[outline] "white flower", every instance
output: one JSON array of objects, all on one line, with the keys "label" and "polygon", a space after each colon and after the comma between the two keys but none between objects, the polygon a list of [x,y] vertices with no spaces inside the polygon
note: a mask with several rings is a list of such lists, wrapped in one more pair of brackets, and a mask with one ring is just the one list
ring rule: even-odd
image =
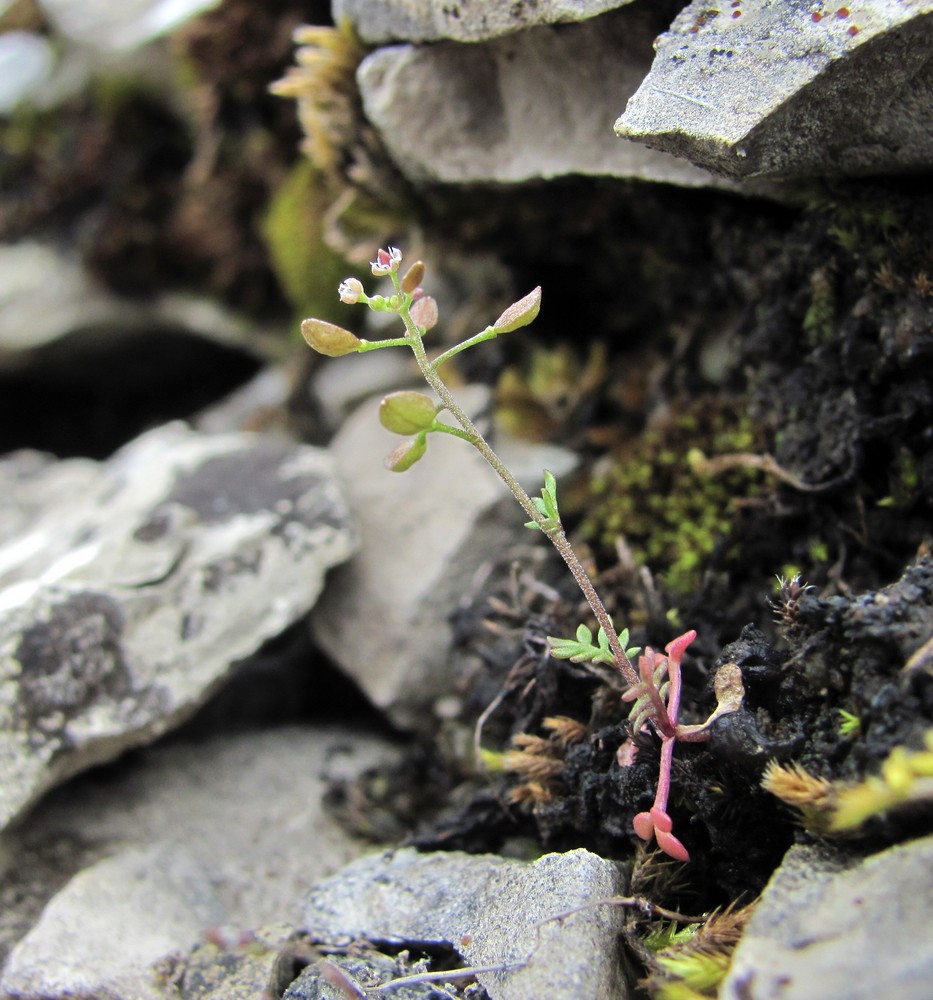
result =
[{"label": "white flower", "polygon": [[377,259],[371,263],[372,272],[374,276],[384,276],[398,271],[402,258],[402,253],[398,248],[390,247],[387,250],[379,249],[377,253]]},{"label": "white flower", "polygon": [[346,279],[339,285],[338,290],[340,301],[345,304],[354,304],[360,301],[361,296],[364,294],[363,284],[357,279],[351,277]]}]

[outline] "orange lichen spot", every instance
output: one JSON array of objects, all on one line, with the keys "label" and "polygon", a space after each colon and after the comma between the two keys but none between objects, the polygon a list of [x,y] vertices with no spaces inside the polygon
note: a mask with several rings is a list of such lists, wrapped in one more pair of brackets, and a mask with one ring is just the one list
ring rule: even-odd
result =
[{"label": "orange lichen spot", "polygon": [[850,12],[848,7],[839,7],[836,12],[836,17],[842,19],[849,17]]},{"label": "orange lichen spot", "polygon": [[818,12],[812,12],[811,15],[811,20],[814,22],[819,22],[823,17],[822,13]]},{"label": "orange lichen spot", "polygon": [[858,26],[852,25],[847,29],[847,33],[851,36],[855,36],[859,31]]},{"label": "orange lichen spot", "polygon": [[738,18],[742,16],[742,11],[740,10],[735,10],[731,13],[733,18]]}]

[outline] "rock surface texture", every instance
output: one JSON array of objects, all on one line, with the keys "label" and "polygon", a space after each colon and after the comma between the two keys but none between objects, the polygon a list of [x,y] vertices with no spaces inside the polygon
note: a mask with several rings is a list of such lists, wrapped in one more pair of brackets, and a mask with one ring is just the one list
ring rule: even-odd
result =
[{"label": "rock surface texture", "polygon": [[[456,852],[422,855],[407,849],[390,854],[361,858],[311,892],[304,914],[304,928],[322,940],[358,938],[405,946],[406,941],[452,946],[471,966],[507,964],[516,967],[477,975],[493,1000],[539,1000],[543,997],[608,997],[623,999],[627,994],[615,952],[623,918],[620,907],[587,905],[622,893],[624,879],[618,866],[584,850],[546,855],[531,865],[490,855],[468,855]],[[583,909],[561,921],[550,919],[579,906]]]},{"label": "rock surface texture", "polygon": [[456,3],[439,3],[430,0],[333,0],[334,19],[349,18],[364,41],[373,45],[398,40],[426,42],[448,39],[465,42],[482,41],[534,26],[579,21],[628,4],[633,0],[535,0],[529,3],[516,3],[511,0],[460,0]]},{"label": "rock surface texture", "polygon": [[933,5],[923,0],[881,0],[844,7],[828,4],[764,0],[713,11],[703,2],[690,3],[658,41],[655,63],[614,127],[619,135],[686,158],[698,165],[731,176],[791,177],[812,174],[851,175],[885,171],[928,169],[933,160],[933,135],[929,127],[929,110],[933,96]]},{"label": "rock surface texture", "polygon": [[245,657],[307,612],[321,591],[326,570],[350,556],[357,542],[347,506],[333,478],[330,458],[318,449],[250,435],[201,436],[176,423],[140,437],[104,464],[79,459],[56,462],[38,453],[17,452],[0,465],[4,506],[0,514],[0,637],[0,757],[5,778],[0,793],[0,825],[5,825],[56,782],[158,736],[194,712]]},{"label": "rock surface texture", "polygon": [[635,91],[650,67],[653,39],[663,25],[651,11],[624,8],[577,24],[530,29],[475,46],[446,42],[423,46],[407,44],[379,48],[362,62],[357,75],[366,113],[405,175],[416,181],[453,183],[482,182],[513,183],[533,178],[550,178],[570,174],[602,175],[660,180],[692,186],[720,183],[692,165],[633,143],[620,143],[611,128],[621,100]]},{"label": "rock surface texture", "polygon": [[933,883],[927,875],[933,866],[933,838],[928,837],[891,848],[856,863],[825,847],[793,848],[767,887],[734,956],[731,969],[719,995],[724,1000],[806,1000],[815,996],[867,1000],[888,996],[906,1000],[922,1000],[929,996],[933,969],[933,951],[927,931],[933,920]]},{"label": "rock surface texture", "polygon": [[[20,927],[34,925],[15,947],[0,982],[2,996],[59,998],[83,996],[141,999],[156,989],[154,964],[174,954],[179,979],[189,986],[205,971],[198,951],[185,971],[182,959],[196,944],[214,940],[229,966],[257,952],[256,939],[283,938],[297,923],[308,884],[332,874],[363,850],[322,807],[327,780],[348,777],[395,753],[386,743],[356,730],[288,728],[153,748],[108,774],[92,773],[53,793],[5,842],[0,944],[5,952]],[[221,998],[255,1000],[265,986],[270,962],[259,963],[250,986],[237,993],[221,969],[212,970]],[[50,890],[47,868],[52,858],[60,872],[81,869],[52,898],[38,919],[32,912]],[[156,996],[179,996],[169,988]]]},{"label": "rock surface texture", "polygon": [[[360,522],[361,542],[359,554],[334,575],[311,617],[315,639],[376,705],[403,729],[433,727],[433,700],[451,693],[451,613],[474,586],[474,575],[482,564],[500,556],[522,536],[523,511],[479,454],[464,442],[439,434],[432,436],[427,457],[402,475],[386,472],[381,463],[399,440],[378,425],[378,398],[361,406],[346,422],[331,446],[350,503]],[[521,446],[505,460],[529,490],[538,491],[545,467],[559,475],[574,467],[571,453],[554,446]],[[474,413],[488,405],[488,391],[478,388],[457,393],[463,405]]]}]

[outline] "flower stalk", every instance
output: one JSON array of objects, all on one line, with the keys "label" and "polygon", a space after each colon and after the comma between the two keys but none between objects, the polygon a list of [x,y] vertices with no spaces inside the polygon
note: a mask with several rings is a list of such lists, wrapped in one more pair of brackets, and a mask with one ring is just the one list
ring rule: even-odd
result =
[{"label": "flower stalk", "polygon": [[[634,831],[645,841],[654,837],[662,850],[678,860],[689,860],[689,853],[673,834],[667,807],[670,793],[673,750],[677,739],[696,741],[708,738],[708,727],[719,715],[736,709],[741,700],[733,680],[715,713],[701,726],[678,725],[681,685],[681,661],[685,650],[697,635],[691,630],[668,644],[665,657],[648,648],[640,658],[637,671],[631,659],[640,652],[637,648],[627,649],[628,631],[617,632],[607,610],[566,535],[559,512],[554,475],[546,471],[541,497],[531,497],[501,460],[451,392],[439,373],[441,366],[462,351],[532,323],[541,308],[540,286],[507,308],[494,323],[431,360],[422,340],[438,319],[437,303],[421,289],[426,267],[418,260],[399,278],[402,253],[396,248],[380,249],[370,267],[375,277],[390,277],[394,294],[369,296],[358,278],[348,278],[339,285],[339,298],[346,304],[364,303],[373,311],[396,313],[404,324],[405,336],[370,342],[333,324],[313,319],[303,321],[302,332],[312,348],[331,357],[403,345],[411,349],[422,376],[441,403],[417,392],[392,393],[380,406],[380,422],[394,433],[412,435],[392,452],[385,463],[392,471],[405,471],[425,455],[429,434],[439,432],[457,436],[471,444],[492,467],[530,519],[525,526],[542,531],[556,549],[570,571],[598,623],[597,645],[589,629],[581,625],[574,640],[549,637],[552,655],[577,662],[594,661],[614,666],[628,687],[622,699],[633,703],[630,714],[633,734],[651,726],[661,739],[661,765],[654,806],[633,818]],[[449,412],[456,425],[437,419],[442,411]]]}]

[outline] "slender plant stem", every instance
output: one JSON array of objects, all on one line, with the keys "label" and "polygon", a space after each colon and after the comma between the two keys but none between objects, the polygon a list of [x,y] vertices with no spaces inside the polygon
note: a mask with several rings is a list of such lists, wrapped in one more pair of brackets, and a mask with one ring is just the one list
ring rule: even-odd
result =
[{"label": "slender plant stem", "polygon": [[473,440],[473,436],[459,427],[454,427],[437,420],[431,429],[437,431],[449,434],[455,436],[472,444]]},{"label": "slender plant stem", "polygon": [[447,361],[462,351],[477,344],[494,338],[498,335],[493,327],[487,327],[484,331],[471,337],[446,351],[431,362],[432,369],[436,371]]},{"label": "slender plant stem", "polygon": [[655,797],[654,808],[666,813],[670,791],[671,777],[671,771],[673,752],[676,741],[675,737],[662,737],[660,756],[658,784]]},{"label": "slender plant stem", "polygon": [[[531,520],[541,528],[560,554],[581,590],[599,625],[605,633],[617,667],[628,685],[634,686],[639,683],[638,674],[624,650],[605,607],[580,561],[566,537],[562,526],[547,531],[547,521],[534,504],[531,498],[504,464],[460,406],[429,360],[422,341],[422,332],[412,320],[407,307],[399,312],[408,332],[409,343],[424,378],[469,437],[470,441],[503,481]],[[393,274],[393,280],[397,283],[397,276]]]}]

